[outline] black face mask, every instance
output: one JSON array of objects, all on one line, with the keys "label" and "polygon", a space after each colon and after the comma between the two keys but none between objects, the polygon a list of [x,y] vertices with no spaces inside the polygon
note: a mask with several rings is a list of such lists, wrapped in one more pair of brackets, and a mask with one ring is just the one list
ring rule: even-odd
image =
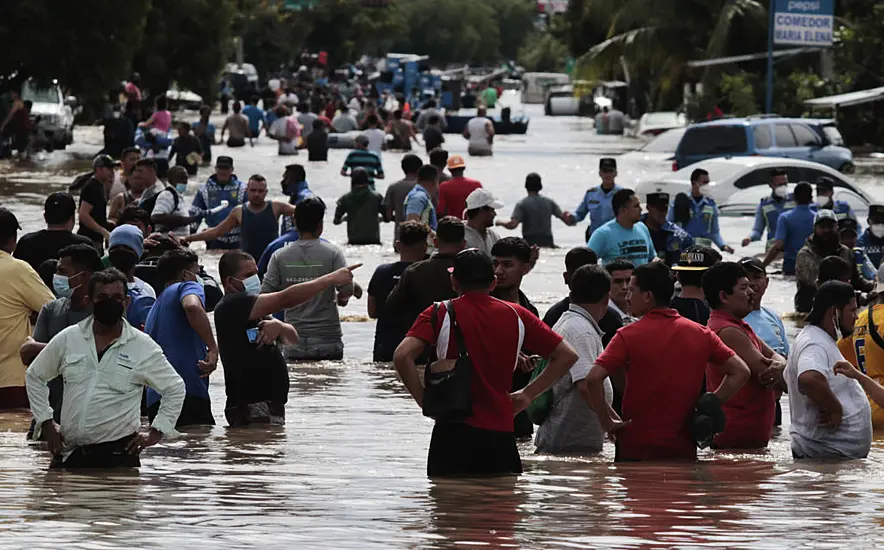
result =
[{"label": "black face mask", "polygon": [[837,233],[828,233],[821,235],[815,235],[814,238],[815,243],[824,248],[828,250],[832,250],[838,247],[840,243],[840,239]]},{"label": "black face mask", "polygon": [[124,273],[128,273],[137,263],[139,259],[135,253],[128,250],[114,250],[109,253],[109,260],[112,265]]},{"label": "black face mask", "polygon": [[107,327],[115,325],[122,319],[124,308],[122,303],[112,299],[106,299],[93,303],[93,311],[94,319],[101,324]]}]

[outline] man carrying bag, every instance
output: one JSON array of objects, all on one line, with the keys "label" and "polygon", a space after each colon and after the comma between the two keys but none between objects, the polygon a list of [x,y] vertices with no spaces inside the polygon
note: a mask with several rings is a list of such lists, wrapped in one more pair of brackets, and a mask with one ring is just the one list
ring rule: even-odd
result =
[{"label": "man carrying bag", "polygon": [[[436,420],[430,445],[427,471],[429,476],[479,476],[520,474],[522,469],[513,431],[513,416],[527,407],[531,401],[564,375],[578,358],[573,348],[532,314],[520,306],[495,299],[489,294],[496,283],[491,258],[474,248],[460,252],[455,259],[450,282],[460,298],[429,307],[418,318],[394,354],[394,364],[405,386],[427,415]],[[523,390],[510,394],[512,373],[516,367],[519,350],[524,346],[549,359],[549,366]],[[428,366],[426,388],[421,383],[415,362],[428,346],[434,346],[440,360]]]}]

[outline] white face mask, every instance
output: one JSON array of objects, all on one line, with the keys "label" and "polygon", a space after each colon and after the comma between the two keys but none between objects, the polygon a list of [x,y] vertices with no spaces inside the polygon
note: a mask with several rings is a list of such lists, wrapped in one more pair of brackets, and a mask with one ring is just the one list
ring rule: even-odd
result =
[{"label": "white face mask", "polygon": [[829,197],[820,196],[818,195],[815,200],[816,204],[821,207],[825,206],[830,203],[829,202]]},{"label": "white face mask", "polygon": [[251,295],[256,295],[260,294],[261,288],[261,283],[259,278],[257,274],[255,274],[242,281],[244,288],[244,292]]},{"label": "white face mask", "polygon": [[700,185],[698,189],[699,193],[702,197],[708,197],[711,193],[711,186],[708,184],[702,184],[704,185]]},{"label": "white face mask", "polygon": [[884,224],[872,224],[870,227],[870,231],[875,237],[880,238],[884,238]]},{"label": "white face mask", "polygon": [[781,198],[786,198],[788,194],[788,187],[785,185],[774,187],[773,192],[774,196]]},{"label": "white face mask", "polygon": [[840,317],[839,312],[836,308],[833,316],[833,320],[835,332],[835,336],[836,341],[840,341],[843,337],[839,317]]},{"label": "white face mask", "polygon": [[53,288],[57,296],[62,297],[70,297],[72,294],[72,290],[69,284],[69,277],[61,275],[57,273],[53,275]]}]

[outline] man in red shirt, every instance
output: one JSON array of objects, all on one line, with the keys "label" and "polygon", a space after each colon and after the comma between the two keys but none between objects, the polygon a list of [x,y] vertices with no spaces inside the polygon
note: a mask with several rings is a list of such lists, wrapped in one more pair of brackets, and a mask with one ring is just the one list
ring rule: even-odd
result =
[{"label": "man in red shirt", "polygon": [[483,187],[479,181],[464,177],[465,167],[465,162],[462,156],[454,155],[448,159],[447,165],[452,177],[440,185],[437,211],[440,218],[449,215],[463,219],[466,206],[466,199],[474,190]]},{"label": "man in red shirt", "polygon": [[[491,257],[477,250],[468,248],[455,257],[451,281],[459,297],[451,302],[472,366],[470,401],[472,414],[462,422],[436,422],[429,448],[427,472],[429,476],[508,475],[522,473],[521,463],[514,435],[513,416],[522,411],[541,393],[566,374],[578,358],[574,349],[530,312],[517,304],[508,303],[489,296],[496,283]],[[419,405],[423,405],[424,390],[415,363],[428,345],[435,343],[440,360],[455,360],[459,354],[445,305],[438,307],[435,331],[431,319],[435,309],[431,306],[420,315],[394,354],[394,365],[406,387]],[[511,394],[512,375],[516,367],[519,351],[523,346],[550,360],[547,369],[524,388]]]},{"label": "man in red shirt", "polygon": [[[710,268],[703,277],[703,286],[707,301],[712,310],[707,326],[746,363],[751,372],[750,378],[738,393],[722,407],[726,419],[725,430],[714,437],[714,447],[719,448],[765,448],[771,436],[776,408],[776,398],[775,385],[784,386],[783,376],[786,360],[764,343],[742,319],[752,311],[750,300],[752,294],[746,272],[740,264],[733,262],[722,262]],[[711,365],[706,370],[707,389],[712,392],[723,380],[718,369]]]},{"label": "man in red shirt", "polygon": [[[702,387],[707,364],[713,364],[722,374],[722,381],[713,394],[722,403],[727,402],[743,385],[749,377],[749,368],[711,330],[682,317],[669,306],[674,287],[669,268],[661,262],[653,262],[635,268],[630,281],[628,297],[632,313],[641,319],[620,329],[596,361],[586,379],[594,409],[604,429],[616,437],[616,461],[630,461],[671,459],[696,460],[696,445],[692,432],[695,405]],[[622,404],[623,420],[607,405],[604,396],[603,380],[621,370],[625,370],[626,384]]]}]

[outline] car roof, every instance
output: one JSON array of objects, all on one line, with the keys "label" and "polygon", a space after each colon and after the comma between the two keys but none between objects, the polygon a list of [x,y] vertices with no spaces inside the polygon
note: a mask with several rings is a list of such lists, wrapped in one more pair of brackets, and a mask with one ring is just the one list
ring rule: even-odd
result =
[{"label": "car roof", "polygon": [[716,177],[716,173],[730,175],[753,169],[764,168],[787,168],[791,167],[815,169],[836,175],[840,178],[852,184],[854,183],[848,178],[827,166],[815,162],[779,157],[749,156],[737,156],[733,157],[719,157],[703,160],[692,164],[660,180],[669,182],[678,181],[690,181],[690,174],[697,169],[703,169],[709,172],[713,180],[720,180],[720,177]]},{"label": "car roof", "polygon": [[819,119],[795,118],[768,116],[751,117],[731,118],[724,118],[711,121],[692,124],[689,128],[698,128],[724,126],[750,126],[757,125],[761,123],[795,123],[818,124],[824,123]]}]

